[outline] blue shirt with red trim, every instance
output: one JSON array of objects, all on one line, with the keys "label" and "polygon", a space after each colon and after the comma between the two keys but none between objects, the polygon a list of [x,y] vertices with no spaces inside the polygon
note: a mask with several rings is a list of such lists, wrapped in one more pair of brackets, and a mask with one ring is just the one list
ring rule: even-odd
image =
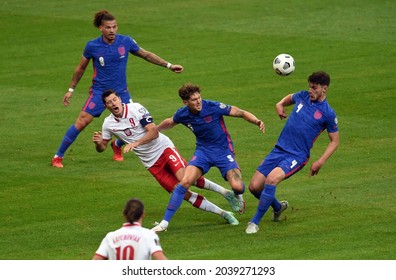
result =
[{"label": "blue shirt with red trim", "polygon": [[183,124],[191,130],[195,134],[197,147],[202,146],[206,148],[216,148],[220,149],[229,148],[233,151],[233,143],[226,127],[223,117],[224,115],[229,116],[232,106],[224,104],[219,102],[207,100],[202,100],[202,109],[197,115],[190,112],[187,106],[181,108],[177,110],[173,117],[174,122]]},{"label": "blue shirt with red trim", "polygon": [[319,102],[313,102],[310,100],[308,91],[301,91],[292,95],[292,100],[295,104],[293,110],[290,114],[284,127],[278,139],[276,146],[287,152],[294,154],[310,156],[310,151],[314,143],[321,133],[326,129],[329,133],[338,132],[338,121],[334,110],[330,106],[326,100]]},{"label": "blue shirt with red trim", "polygon": [[104,90],[112,89],[120,94],[128,93],[126,74],[126,71],[129,53],[136,53],[140,48],[134,40],[134,39],[129,36],[117,34],[115,40],[112,44],[106,43],[101,36],[88,42],[83,52],[83,56],[88,59],[92,59],[93,63],[94,72],[91,89],[90,90],[95,94],[102,94]]}]

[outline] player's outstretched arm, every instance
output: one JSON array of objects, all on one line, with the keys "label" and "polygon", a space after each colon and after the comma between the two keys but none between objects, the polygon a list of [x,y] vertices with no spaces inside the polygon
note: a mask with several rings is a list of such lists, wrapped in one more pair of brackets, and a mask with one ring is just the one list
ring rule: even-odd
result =
[{"label": "player's outstretched arm", "polygon": [[141,48],[134,54],[137,56],[144,59],[149,62],[160,66],[166,67],[172,71],[176,73],[180,73],[184,70],[183,66],[175,64],[172,64],[163,59],[157,55],[153,53],[142,48]]},{"label": "player's outstretched arm", "polygon": [[230,116],[243,118],[244,119],[247,121],[256,125],[259,126],[260,131],[263,133],[265,133],[265,126],[264,122],[259,119],[253,114],[247,111],[241,109],[235,106],[232,106],[230,113]]},{"label": "player's outstretched arm", "polygon": [[171,117],[166,119],[165,119],[158,125],[157,126],[158,131],[162,131],[172,128],[177,125],[177,123],[173,121],[173,117]]}]

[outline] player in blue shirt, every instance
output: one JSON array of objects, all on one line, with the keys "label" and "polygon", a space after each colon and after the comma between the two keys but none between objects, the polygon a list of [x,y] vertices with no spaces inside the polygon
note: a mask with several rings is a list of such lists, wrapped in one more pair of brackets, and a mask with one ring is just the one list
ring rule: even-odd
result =
[{"label": "player in blue shirt", "polygon": [[[69,88],[63,99],[64,106],[69,106],[71,98],[75,88],[82,77],[91,59],[93,63],[93,75],[92,84],[89,90],[89,96],[82,109],[75,123],[67,130],[56,154],[52,160],[52,166],[62,168],[63,166],[62,160],[66,151],[75,140],[81,131],[91,123],[95,117],[99,117],[105,108],[101,98],[103,91],[110,89],[118,92],[123,102],[128,104],[131,99],[126,80],[126,70],[129,52],[130,53],[154,64],[165,67],[176,73],[182,72],[184,68],[180,65],[173,65],[153,53],[142,48],[129,36],[117,34],[118,26],[115,17],[105,9],[95,14],[93,24],[102,32],[101,36],[88,42],[85,48],[80,62],[76,68]],[[122,142],[119,140],[111,142],[111,145],[115,153],[113,159],[119,161],[123,160],[121,149]]]},{"label": "player in blue shirt", "polygon": [[318,71],[308,77],[309,90],[287,95],[276,104],[276,110],[282,120],[287,117],[283,107],[295,104],[293,109],[284,127],[274,148],[266,157],[257,169],[251,180],[249,187],[250,192],[259,200],[258,208],[254,216],[250,221],[246,229],[246,233],[251,234],[256,233],[259,229],[258,224],[270,206],[273,208],[273,221],[279,221],[281,213],[288,208],[288,201],[283,201],[279,202],[275,197],[276,187],[280,182],[290,177],[304,167],[310,159],[310,151],[315,141],[324,130],[327,130],[330,142],[321,156],[317,161],[313,162],[310,168],[310,176],[318,174],[319,170],[336,150],[339,144],[338,120],[334,111],[327,102],[326,97],[327,92],[330,82],[330,77],[326,72]]},{"label": "player in blue shirt", "polygon": [[176,111],[173,117],[164,120],[157,126],[160,131],[171,128],[178,124],[183,124],[195,134],[196,140],[196,149],[193,156],[189,162],[182,179],[173,191],[172,195],[165,213],[163,220],[156,226],[152,230],[156,232],[164,231],[168,228],[169,222],[181,204],[184,196],[190,186],[200,177],[208,172],[210,168],[214,166],[219,169],[224,179],[228,181],[235,195],[240,201],[239,209],[233,209],[242,213],[245,211],[245,204],[242,195],[244,193],[245,187],[239,166],[234,156],[234,150],[233,143],[226,127],[223,116],[229,116],[242,118],[249,122],[259,126],[259,129],[264,133],[265,128],[264,123],[251,113],[240,109],[237,107],[214,101],[204,100],[201,97],[201,90],[199,86],[193,85],[188,83],[182,86],[179,90],[179,94],[185,106]]}]

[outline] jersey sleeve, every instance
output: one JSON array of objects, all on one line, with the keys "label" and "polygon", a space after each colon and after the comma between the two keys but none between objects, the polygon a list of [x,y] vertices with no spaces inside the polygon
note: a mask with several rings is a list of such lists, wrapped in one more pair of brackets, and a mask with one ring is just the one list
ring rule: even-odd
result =
[{"label": "jersey sleeve", "polygon": [[218,113],[216,114],[223,115],[227,115],[227,117],[230,113],[232,108],[232,106],[227,104],[216,101],[207,101],[208,106],[212,107],[211,108],[210,111],[214,111]]},{"label": "jersey sleeve", "polygon": [[108,127],[106,119],[105,120],[102,126],[102,139],[104,140],[108,140],[108,141],[112,139],[112,134],[109,128]]},{"label": "jersey sleeve", "polygon": [[326,126],[327,132],[329,133],[333,133],[338,131],[338,120],[336,115],[334,111],[335,110],[331,110],[329,115],[327,119]]},{"label": "jersey sleeve", "polygon": [[221,103],[220,102],[219,106],[224,115],[230,115],[232,107],[232,106],[227,104]]},{"label": "jersey sleeve", "polygon": [[292,100],[293,104],[299,103],[298,102],[299,99],[300,101],[303,97],[303,94],[308,92],[302,91],[298,91],[300,92],[293,93],[292,96]]},{"label": "jersey sleeve", "polygon": [[148,241],[148,246],[150,254],[151,255],[156,252],[161,251],[162,251],[162,247],[161,247],[158,235],[155,232],[151,231],[147,233],[149,234],[147,241]]},{"label": "jersey sleeve", "polygon": [[109,254],[110,248],[107,240],[107,236],[111,233],[107,234],[105,238],[104,237],[99,247],[96,251],[95,254],[103,257],[107,259],[109,259]]},{"label": "jersey sleeve", "polygon": [[133,54],[137,52],[140,48],[136,41],[131,37],[129,36],[127,36],[128,40],[129,52]]},{"label": "jersey sleeve", "polygon": [[136,108],[138,119],[141,125],[144,127],[149,124],[154,122],[152,117],[150,113],[145,107],[138,103],[134,103],[136,106]]},{"label": "jersey sleeve", "polygon": [[179,108],[174,114],[172,118],[175,123],[181,123],[182,121],[181,117],[183,108]]},{"label": "jersey sleeve", "polygon": [[83,57],[89,60],[92,58],[91,46],[90,42],[88,42],[85,47],[82,56],[83,54]]}]

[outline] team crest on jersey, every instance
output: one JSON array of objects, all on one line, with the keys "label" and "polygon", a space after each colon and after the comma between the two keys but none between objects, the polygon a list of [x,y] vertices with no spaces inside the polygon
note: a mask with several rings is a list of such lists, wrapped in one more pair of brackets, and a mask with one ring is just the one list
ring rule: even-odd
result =
[{"label": "team crest on jersey", "polygon": [[88,106],[89,109],[94,109],[96,106],[97,105],[93,102],[90,102]]},{"label": "team crest on jersey", "polygon": [[322,115],[322,113],[318,110],[316,110],[315,114],[314,112],[314,117],[316,120],[321,119]]},{"label": "team crest on jersey", "polygon": [[212,117],[210,114],[209,116],[205,116],[204,119],[204,120],[206,123],[210,123],[212,121]]},{"label": "team crest on jersey", "polygon": [[127,136],[131,136],[132,134],[132,132],[130,128],[128,128],[124,130],[125,135]]},{"label": "team crest on jersey", "polygon": [[119,56],[124,56],[125,54],[125,48],[126,47],[122,46],[118,48],[118,53],[121,55]]},{"label": "team crest on jersey", "polygon": [[224,103],[220,103],[219,106],[222,110],[223,109],[227,107]]}]

